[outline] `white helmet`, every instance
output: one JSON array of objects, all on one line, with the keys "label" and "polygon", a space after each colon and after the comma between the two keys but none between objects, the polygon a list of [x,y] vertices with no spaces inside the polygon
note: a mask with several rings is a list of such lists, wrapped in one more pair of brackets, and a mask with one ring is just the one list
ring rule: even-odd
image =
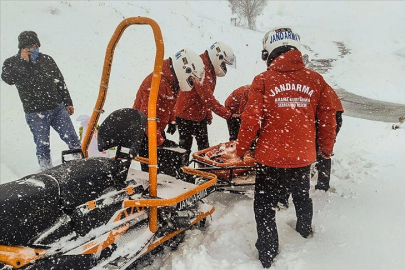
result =
[{"label": "white helmet", "polygon": [[221,77],[225,76],[227,72],[227,68],[226,65],[230,65],[231,66],[236,67],[236,58],[233,51],[231,47],[224,43],[220,41],[218,41],[211,45],[208,50],[208,54],[212,64],[214,66],[216,75],[219,77]]},{"label": "white helmet", "polygon": [[284,46],[292,46],[299,50],[300,50],[300,36],[296,33],[291,30],[291,28],[286,28],[280,27],[282,28],[276,28],[266,33],[263,39],[263,45],[262,58],[265,62],[268,57],[272,52],[276,48]]},{"label": "white helmet", "polygon": [[202,60],[200,56],[195,52],[190,49],[183,49],[172,56],[172,65],[179,83],[180,89],[182,91],[190,91],[193,87],[195,79],[202,80],[205,72],[204,69],[204,65]]}]

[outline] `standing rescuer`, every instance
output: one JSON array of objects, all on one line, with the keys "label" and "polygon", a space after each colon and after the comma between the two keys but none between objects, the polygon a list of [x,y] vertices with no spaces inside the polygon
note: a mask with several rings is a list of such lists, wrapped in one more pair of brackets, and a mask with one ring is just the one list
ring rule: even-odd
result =
[{"label": "standing rescuer", "polygon": [[[232,48],[223,42],[218,41],[213,44],[200,56],[204,64],[205,76],[201,84],[196,84],[190,92],[181,92],[178,98],[175,108],[175,113],[176,119],[175,123],[178,127],[179,133],[179,146],[184,149],[190,151],[191,149],[194,135],[197,142],[198,150],[202,150],[209,147],[207,125],[212,123],[212,111],[224,119],[229,119],[232,115],[214,96],[217,76],[222,77],[226,75],[227,71],[227,66],[236,66],[235,56]],[[170,131],[174,132],[175,128]]]},{"label": "standing rescuer", "polygon": [[[169,122],[174,120],[174,115],[173,110],[180,91],[190,91],[195,85],[199,84],[204,75],[204,65],[199,55],[190,49],[183,49],[167,59],[163,61],[162,73],[158,91],[158,97],[156,109],[157,125],[157,147],[171,147],[177,145],[172,141],[165,138],[165,129]],[[150,73],[144,80],[138,90],[134,101],[133,108],[141,111],[148,117],[148,108],[149,98],[153,73]],[[146,130],[139,154],[142,157],[148,157],[148,139]],[[148,165],[142,164],[142,171],[148,171]]]},{"label": "standing rescuer", "polygon": [[32,31],[23,31],[18,37],[18,48],[19,50],[17,54],[5,60],[3,64],[1,77],[7,84],[16,86],[24,109],[26,121],[33,135],[36,146],[36,154],[41,171],[52,167],[52,162],[50,152],[50,127],[52,127],[59,135],[62,140],[68,145],[69,149],[77,149],[81,147],[80,142],[70,117],[74,112],[72,100],[62,74],[54,60],[50,56],[39,52],[40,42],[36,33]]},{"label": "standing rescuer", "polygon": [[[310,165],[316,160],[316,139],[319,147],[319,154],[328,159],[332,154],[336,133],[336,122],[335,111],[332,105],[332,94],[333,90],[317,72],[305,68],[300,50],[300,36],[289,28],[277,28],[266,33],[263,40],[262,58],[267,64],[267,71],[261,73],[255,77],[251,85],[248,100],[243,113],[241,126],[238,136],[238,144],[237,153],[241,158],[249,148],[259,129],[260,133],[256,148],[255,158],[257,163],[254,202],[254,208],[258,238],[256,244],[259,254],[259,259],[265,268],[270,267],[279,250],[279,243],[275,217],[275,210],[280,197],[287,191],[291,192],[296,211],[297,220],[296,229],[301,236],[306,238],[313,234],[311,225],[313,213],[312,201],[309,196],[310,180]],[[319,123],[318,138],[315,125],[316,119]]]}]

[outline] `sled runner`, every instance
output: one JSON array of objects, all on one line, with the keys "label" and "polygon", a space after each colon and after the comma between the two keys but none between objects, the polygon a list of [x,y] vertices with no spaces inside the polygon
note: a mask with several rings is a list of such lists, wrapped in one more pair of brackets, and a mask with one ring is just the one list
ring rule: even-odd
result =
[{"label": "sled runner", "polygon": [[243,159],[243,160],[236,156],[235,149],[236,145],[233,141],[219,144],[197,152],[193,153],[191,163],[193,163],[197,170],[210,172],[218,176],[218,182],[216,185],[217,191],[223,191],[219,187],[235,186],[254,185],[255,181],[254,174],[255,165],[254,156],[254,150],[249,150]]},{"label": "sled runner", "polygon": [[[159,26],[153,20],[143,17],[134,17],[123,20],[116,29],[108,45],[106,53],[98,98],[86,132],[80,152],[85,157],[64,162],[63,164],[37,174],[33,174],[1,185],[0,210],[0,269],[129,269],[146,255],[165,245],[175,248],[184,237],[184,231],[194,225],[203,225],[207,216],[214,212],[214,207],[205,203],[202,199],[213,192],[218,176],[190,168],[183,168],[183,175],[188,181],[164,174],[158,174],[156,131],[156,103],[163,60],[163,41]],[[112,112],[98,128],[98,150],[103,151],[116,146],[116,156],[112,158],[102,157],[88,157],[88,147],[103,108],[106,97],[114,50],[125,29],[134,24],[146,24],[151,26],[155,37],[156,49],[154,72],[149,103],[148,120],[142,112],[129,108],[120,109]],[[149,141],[149,159],[137,157],[142,137],[148,123]],[[133,169],[131,165],[134,160],[149,164],[149,173]],[[64,154],[71,154],[75,151],[69,151]],[[193,179],[195,184],[189,182]]]}]

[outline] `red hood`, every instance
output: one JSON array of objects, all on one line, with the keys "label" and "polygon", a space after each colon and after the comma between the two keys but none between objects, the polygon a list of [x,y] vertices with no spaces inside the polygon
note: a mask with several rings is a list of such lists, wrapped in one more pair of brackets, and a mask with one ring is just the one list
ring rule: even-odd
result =
[{"label": "red hood", "polygon": [[305,67],[303,61],[301,52],[297,50],[291,50],[281,55],[275,59],[273,61],[269,67],[267,69],[281,72],[294,71],[299,70]]},{"label": "red hood", "polygon": [[171,62],[170,58],[163,60],[162,70],[161,75],[162,79],[166,80],[172,90],[176,95],[177,96],[179,92],[179,84],[177,78],[174,74],[175,74],[174,70],[172,69]]}]

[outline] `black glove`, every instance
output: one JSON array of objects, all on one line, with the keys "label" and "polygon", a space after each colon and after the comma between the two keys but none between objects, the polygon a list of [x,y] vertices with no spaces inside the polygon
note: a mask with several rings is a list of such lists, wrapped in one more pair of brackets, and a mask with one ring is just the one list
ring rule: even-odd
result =
[{"label": "black glove", "polygon": [[168,127],[166,131],[166,132],[172,135],[176,132],[176,126],[178,126],[174,123],[175,124],[171,123],[167,125],[169,126]]},{"label": "black glove", "polygon": [[169,140],[170,139],[165,139],[165,140],[162,145],[159,146],[162,147],[178,147],[178,144],[173,141]]}]

